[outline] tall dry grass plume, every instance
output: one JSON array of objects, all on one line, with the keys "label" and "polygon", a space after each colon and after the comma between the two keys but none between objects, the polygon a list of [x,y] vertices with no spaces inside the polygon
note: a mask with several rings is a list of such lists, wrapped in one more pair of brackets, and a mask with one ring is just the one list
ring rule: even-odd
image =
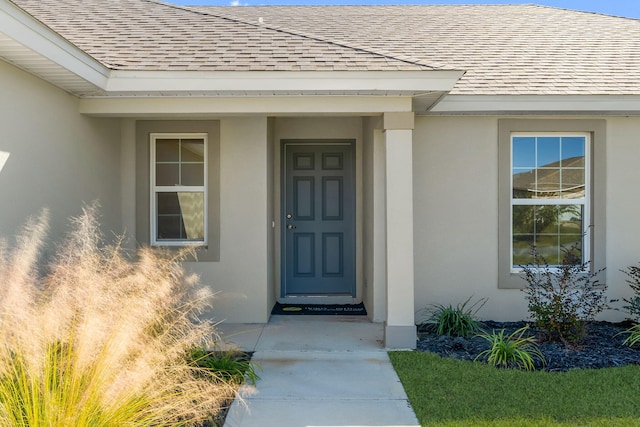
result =
[{"label": "tall dry grass plume", "polygon": [[185,254],[168,253],[149,248],[140,249],[132,261],[119,242],[105,245],[97,223],[97,209],[93,206],[84,209],[84,214],[73,220],[73,229],[44,274],[37,273],[41,267],[40,253],[47,233],[47,213],[28,223],[12,249],[5,241],[0,241],[0,425],[33,427],[48,426],[64,427],[165,426],[191,425],[218,411],[221,403],[233,395],[233,387],[190,365],[185,356],[194,347],[212,344],[216,330],[211,323],[198,321],[197,315],[210,301],[212,294],[198,285],[198,278],[185,273],[180,263]]}]

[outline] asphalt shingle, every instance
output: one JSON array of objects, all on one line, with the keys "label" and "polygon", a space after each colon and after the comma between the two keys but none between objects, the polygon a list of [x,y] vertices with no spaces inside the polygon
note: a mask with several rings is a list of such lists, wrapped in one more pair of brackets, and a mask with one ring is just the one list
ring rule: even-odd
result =
[{"label": "asphalt shingle", "polygon": [[180,7],[150,0],[12,0],[17,5],[110,68],[123,70],[292,71],[396,71],[442,69],[467,71],[451,93],[475,95],[603,94],[640,95],[640,20],[629,19],[534,5],[434,5],[412,6],[279,6],[257,7]]},{"label": "asphalt shingle", "polygon": [[640,20],[533,5],[424,5],[420,6],[276,6],[254,7],[196,7],[192,9],[219,16],[233,17],[248,22],[257,22],[260,17],[266,27],[282,28],[302,34],[319,34],[327,40],[339,40],[355,48],[362,47],[396,57],[407,56],[432,65],[468,71],[451,93],[487,95],[540,94],[640,94]]},{"label": "asphalt shingle", "polygon": [[12,0],[20,7],[108,67],[120,70],[178,70],[241,71],[300,70],[310,65],[317,71],[347,70],[353,67],[375,71],[420,70],[431,69],[428,65],[398,59],[377,53],[343,46],[235,20],[203,13],[153,1],[137,0]]}]

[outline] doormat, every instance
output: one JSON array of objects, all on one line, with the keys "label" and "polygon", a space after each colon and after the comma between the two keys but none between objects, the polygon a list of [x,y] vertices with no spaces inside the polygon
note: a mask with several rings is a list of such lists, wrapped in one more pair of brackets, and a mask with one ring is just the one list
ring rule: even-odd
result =
[{"label": "doormat", "polygon": [[276,315],[366,315],[367,313],[363,303],[352,305],[342,305],[334,304],[330,305],[310,304],[284,304],[276,303],[271,314]]}]

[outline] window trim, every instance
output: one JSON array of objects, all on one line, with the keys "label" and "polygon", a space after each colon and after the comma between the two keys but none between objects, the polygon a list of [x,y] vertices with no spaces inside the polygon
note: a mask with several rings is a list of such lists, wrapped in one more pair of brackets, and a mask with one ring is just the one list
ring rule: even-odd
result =
[{"label": "window trim", "polygon": [[[149,140],[150,145],[149,149],[150,157],[149,164],[150,168],[150,185],[149,210],[150,242],[151,246],[180,247],[189,246],[204,247],[208,246],[208,200],[209,146],[207,133],[150,133]],[[202,186],[185,186],[181,185],[171,186],[160,186],[156,185],[156,141],[159,139],[202,139],[204,142],[204,174]],[[203,215],[204,236],[203,240],[178,239],[166,240],[158,239],[157,232],[157,194],[165,192],[175,192],[202,192],[204,200]]]},{"label": "window trim", "polygon": [[[592,236],[588,233],[591,222],[591,207],[593,195],[591,188],[591,170],[592,166],[591,135],[589,132],[516,132],[510,132],[509,154],[510,158],[510,208],[509,212],[510,246],[510,273],[522,273],[523,269],[513,265],[513,207],[529,205],[535,206],[540,205],[552,205],[556,206],[567,205],[579,205],[583,206],[582,217],[582,263],[590,263],[591,257]],[[584,173],[585,193],[585,197],[574,199],[554,199],[550,198],[528,199],[517,199],[513,197],[513,140],[517,137],[533,137],[537,138],[554,137],[585,137],[585,145],[584,149],[585,155]],[[515,199],[520,202],[514,203]]]},{"label": "window trim", "polygon": [[498,119],[498,227],[498,272],[498,289],[523,289],[526,285],[523,272],[512,272],[511,238],[512,214],[511,201],[512,193],[511,182],[512,178],[511,161],[511,134],[516,133],[531,133],[535,134],[554,133],[568,133],[590,134],[590,172],[589,183],[591,191],[590,196],[591,202],[589,208],[590,224],[584,224],[590,239],[591,246],[585,256],[591,261],[589,265],[592,271],[596,271],[606,266],[606,154],[607,134],[606,119],[518,118]]}]

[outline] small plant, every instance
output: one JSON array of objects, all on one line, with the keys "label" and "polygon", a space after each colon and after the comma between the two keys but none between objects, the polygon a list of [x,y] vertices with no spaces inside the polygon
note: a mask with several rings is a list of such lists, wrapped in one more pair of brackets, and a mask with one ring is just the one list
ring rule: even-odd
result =
[{"label": "small plant", "polygon": [[564,255],[562,265],[550,267],[533,245],[531,252],[533,261],[531,265],[520,266],[523,270],[528,285],[524,290],[528,304],[528,309],[538,328],[548,333],[551,339],[558,339],[567,345],[576,344],[585,337],[587,323],[594,320],[596,316],[609,306],[605,294],[607,286],[599,281],[597,277],[604,269],[591,271],[588,262],[582,262],[576,244],[567,249],[563,249]]},{"label": "small plant", "polygon": [[211,373],[216,377],[220,378],[225,381],[237,384],[241,384],[248,380],[251,385],[255,385],[260,378],[256,371],[257,365],[251,362],[250,355],[241,352],[227,351],[222,351],[218,352],[212,351],[208,351],[201,347],[192,349],[189,353],[188,360],[190,365],[198,367]]},{"label": "small plant", "polygon": [[535,359],[539,359],[544,366],[545,362],[544,357],[536,345],[533,336],[523,336],[530,326],[526,325],[505,337],[505,330],[503,329],[499,332],[485,333],[476,335],[490,342],[491,347],[477,355],[474,361],[486,357],[487,363],[494,366],[507,367],[517,367],[526,370],[533,370],[535,367]]},{"label": "small plant", "polygon": [[483,307],[487,300],[486,298],[479,300],[467,307],[472,297],[469,297],[466,301],[454,307],[451,305],[434,305],[426,322],[422,326],[433,330],[436,334],[441,335],[467,337],[477,332],[480,328],[480,324],[475,318],[476,312]]},{"label": "small plant", "polygon": [[634,295],[630,298],[623,298],[623,301],[628,304],[621,308],[628,313],[635,321],[640,321],[640,266],[631,266],[624,270],[620,270],[629,277],[626,281],[633,291]]},{"label": "small plant", "polygon": [[640,343],[640,324],[635,324],[635,325],[624,331],[619,334],[626,334],[628,335],[622,343],[631,347]]}]

